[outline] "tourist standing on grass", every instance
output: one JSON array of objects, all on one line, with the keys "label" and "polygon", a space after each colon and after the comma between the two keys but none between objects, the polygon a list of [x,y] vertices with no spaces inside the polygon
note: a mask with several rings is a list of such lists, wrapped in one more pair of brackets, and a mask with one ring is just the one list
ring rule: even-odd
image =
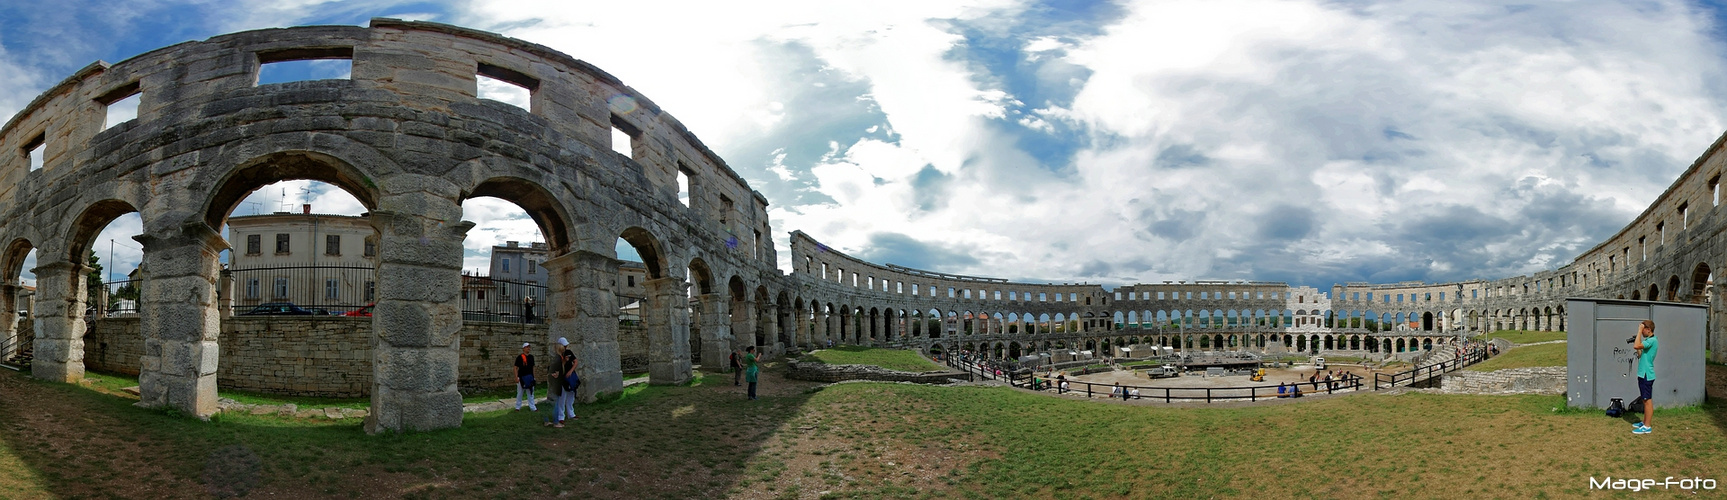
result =
[{"label": "tourist standing on grass", "polygon": [[1640,396],[1643,400],[1643,421],[1638,423],[1634,427],[1634,434],[1647,434],[1653,431],[1651,424],[1654,406],[1652,398],[1654,382],[1656,378],[1654,367],[1658,344],[1655,334],[1655,323],[1651,320],[1643,320],[1640,325],[1638,333],[1634,340],[1633,347],[1639,352],[1638,375],[1638,384]]},{"label": "tourist standing on grass", "polygon": [[742,367],[740,363],[740,356],[739,351],[735,346],[730,355],[730,367],[734,374],[734,386],[740,385],[740,380],[742,373]]},{"label": "tourist standing on grass", "polygon": [[748,400],[757,400],[757,387],[759,370],[755,346],[748,346],[744,357],[745,373],[745,379],[748,384]]},{"label": "tourist standing on grass", "polygon": [[535,364],[534,358],[530,353],[530,343],[524,343],[521,348],[521,352],[514,362],[514,374],[518,381],[517,392],[517,400],[515,406],[516,411],[521,410],[525,395],[530,411],[537,411],[537,406],[535,402],[535,380],[533,375]]},{"label": "tourist standing on grass", "polygon": [[553,401],[555,420],[546,424],[552,427],[563,428],[565,420],[575,418],[573,412],[574,384],[579,384],[579,380],[573,383],[570,379],[575,378],[575,370],[576,362],[574,354],[568,347],[569,342],[566,338],[560,337],[556,348],[559,359],[554,368],[554,383],[561,387],[562,391],[558,398]]}]

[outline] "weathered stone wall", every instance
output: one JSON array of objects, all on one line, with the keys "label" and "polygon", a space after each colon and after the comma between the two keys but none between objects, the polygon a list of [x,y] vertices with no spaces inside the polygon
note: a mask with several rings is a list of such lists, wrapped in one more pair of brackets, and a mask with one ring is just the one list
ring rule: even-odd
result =
[{"label": "weathered stone wall", "polygon": [[1506,369],[1489,372],[1460,371],[1444,374],[1439,389],[1444,392],[1478,394],[1564,394],[1566,387],[1566,367],[1539,367]]},{"label": "weathered stone wall", "polygon": [[[223,321],[220,341],[219,388],[286,395],[330,397],[361,397],[369,394],[373,372],[371,339],[372,321],[368,318],[235,318]],[[548,328],[544,325],[468,322],[460,332],[459,385],[464,392],[511,386],[513,359],[523,342],[534,344],[537,380],[549,380],[550,355],[545,342]],[[86,338],[88,366],[99,371],[138,375],[144,345],[137,318],[110,318],[92,322]],[[629,344],[624,352],[645,351],[645,345]],[[640,369],[646,369],[645,354],[640,354]]]},{"label": "weathered stone wall", "polygon": [[646,329],[638,325],[633,326],[620,326],[618,330],[618,344],[620,356],[620,369],[622,373],[627,374],[644,373],[648,371],[648,341]]},{"label": "weathered stone wall", "polygon": [[851,380],[862,380],[896,382],[909,382],[931,384],[943,384],[950,383],[956,379],[965,381],[967,374],[951,371],[940,371],[916,373],[897,371],[871,365],[833,365],[815,362],[800,362],[792,359],[788,363],[787,377],[792,379],[825,382],[835,382]]}]

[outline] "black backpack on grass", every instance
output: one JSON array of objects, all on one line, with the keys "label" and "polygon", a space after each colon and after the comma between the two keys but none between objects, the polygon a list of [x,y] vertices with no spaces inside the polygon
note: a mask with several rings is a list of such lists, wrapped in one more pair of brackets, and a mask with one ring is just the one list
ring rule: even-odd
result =
[{"label": "black backpack on grass", "polygon": [[1611,398],[1610,406],[1606,410],[1606,416],[1611,417],[1618,417],[1625,412],[1625,407],[1623,406],[1621,398]]}]

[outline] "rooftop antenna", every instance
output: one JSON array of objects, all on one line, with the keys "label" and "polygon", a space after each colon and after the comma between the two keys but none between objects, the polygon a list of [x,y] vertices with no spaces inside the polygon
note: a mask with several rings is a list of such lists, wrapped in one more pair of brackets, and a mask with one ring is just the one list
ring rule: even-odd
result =
[{"label": "rooftop antenna", "polygon": [[255,201],[254,201],[244,203],[251,207],[251,215],[258,215],[261,208],[261,203]]}]

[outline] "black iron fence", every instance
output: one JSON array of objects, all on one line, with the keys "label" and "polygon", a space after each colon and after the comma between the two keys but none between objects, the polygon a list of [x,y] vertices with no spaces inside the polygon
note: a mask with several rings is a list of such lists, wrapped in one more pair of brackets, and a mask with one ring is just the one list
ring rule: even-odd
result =
[{"label": "black iron fence", "polygon": [[520,282],[484,277],[464,276],[461,298],[464,321],[478,321],[535,324],[544,322],[549,310],[546,287],[535,282]]},{"label": "black iron fence", "polygon": [[1378,390],[1382,387],[1391,388],[1400,385],[1408,385],[1485,360],[1488,356],[1487,348],[1483,345],[1476,344],[1464,349],[1461,356],[1435,363],[1391,374],[1378,373],[1374,374],[1374,390]]},{"label": "black iron fence", "polygon": [[[236,316],[287,315],[340,315],[360,317],[370,316],[378,294],[375,268],[359,266],[282,266],[223,270],[225,302]],[[542,284],[464,275],[461,282],[460,307],[465,321],[521,323],[543,323],[548,313],[547,288]]]},{"label": "black iron fence", "polygon": [[376,268],[357,266],[282,266],[224,270],[221,294],[235,316],[285,315],[369,315],[368,305],[376,301]]}]

